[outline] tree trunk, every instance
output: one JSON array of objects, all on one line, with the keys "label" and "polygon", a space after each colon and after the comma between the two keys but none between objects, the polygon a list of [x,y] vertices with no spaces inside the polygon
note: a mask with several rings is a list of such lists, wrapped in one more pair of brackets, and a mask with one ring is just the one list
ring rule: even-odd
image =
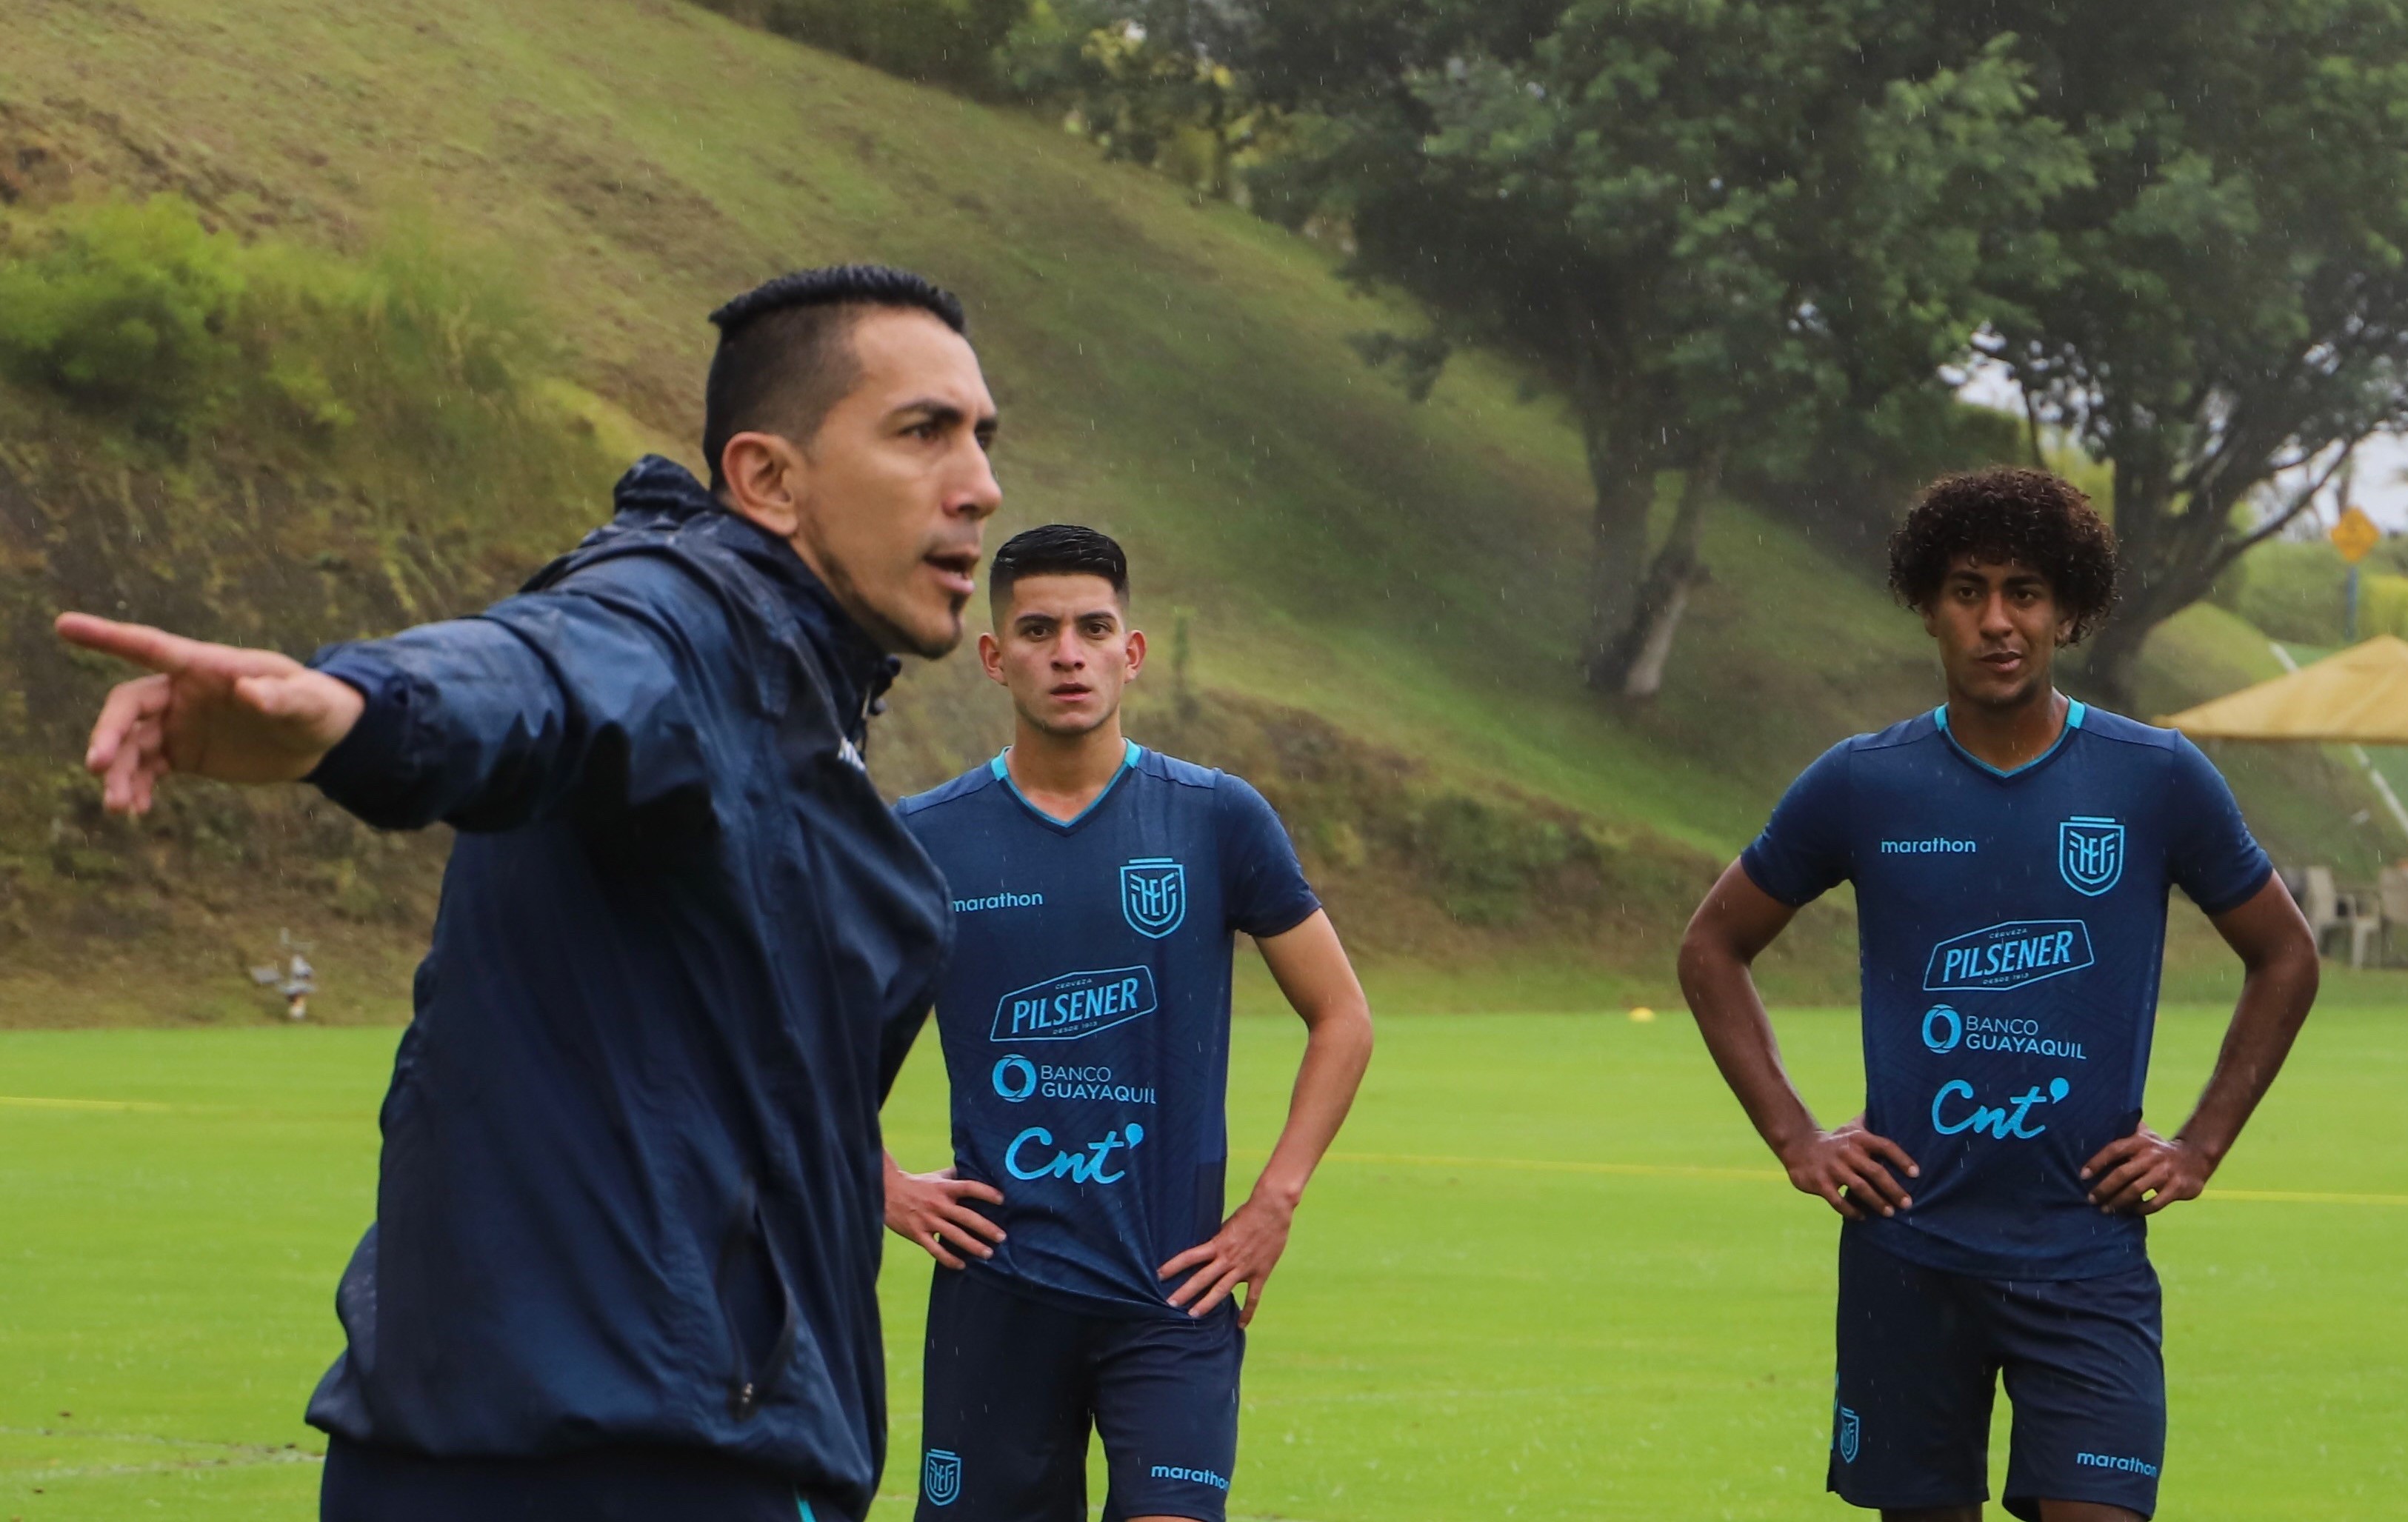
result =
[{"label": "tree trunk", "polygon": [[1675,518],[1666,539],[1650,565],[1636,596],[1630,616],[1611,645],[1604,671],[1592,670],[1591,684],[1637,699],[1652,698],[1660,688],[1663,671],[1692,589],[1705,572],[1698,553],[1707,505],[1720,484],[1720,458],[1716,453],[1687,470]]},{"label": "tree trunk", "polygon": [[2137,662],[2150,633],[2159,624],[2204,596],[2220,566],[2229,538],[2222,524],[2193,518],[2204,509],[2176,512],[2167,469],[2150,454],[2135,450],[2141,460],[2114,463],[2114,484],[2120,585],[2118,603],[2108,623],[2091,637],[2081,671],[2088,686],[2110,706],[2128,711],[2133,701]]},{"label": "tree trunk", "polygon": [[1640,430],[1621,425],[1627,415],[1620,397],[1611,395],[1595,357],[1584,353],[1574,384],[1575,404],[1594,492],[1587,625],[1581,653],[1584,679],[1594,690],[1618,691],[1624,672],[1613,653],[1638,605],[1646,558],[1648,522],[1654,502],[1656,452]]},{"label": "tree trunk", "polygon": [[1594,690],[1612,692],[1619,689],[1624,668],[1617,649],[1639,604],[1646,562],[1648,519],[1655,495],[1653,471],[1625,467],[1599,475],[1593,515],[1588,626],[1583,654],[1585,680]]}]

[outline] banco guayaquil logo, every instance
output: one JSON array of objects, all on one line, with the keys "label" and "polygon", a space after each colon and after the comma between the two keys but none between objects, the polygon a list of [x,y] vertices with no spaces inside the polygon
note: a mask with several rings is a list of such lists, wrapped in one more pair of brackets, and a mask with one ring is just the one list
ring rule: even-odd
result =
[{"label": "banco guayaquil logo", "polygon": [[2112,818],[2076,816],[2061,822],[2059,828],[2059,869],[2064,881],[2077,892],[2091,897],[2102,895],[2117,885],[2125,862],[2125,826]]},{"label": "banco guayaquil logo", "polygon": [[1152,939],[1166,938],[1182,925],[1186,905],[1183,866],[1173,858],[1139,858],[1123,865],[1121,871],[1122,903],[1126,922],[1140,934]]},{"label": "banco guayaquil logo", "polygon": [[926,1451],[924,1460],[924,1489],[929,1504],[939,1507],[948,1505],[959,1497],[961,1478],[961,1460],[954,1452],[930,1449]]}]

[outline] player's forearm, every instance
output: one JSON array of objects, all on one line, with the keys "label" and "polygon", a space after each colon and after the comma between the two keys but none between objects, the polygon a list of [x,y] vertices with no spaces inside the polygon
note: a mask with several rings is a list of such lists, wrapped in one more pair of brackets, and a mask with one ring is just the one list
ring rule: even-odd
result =
[{"label": "player's forearm", "polygon": [[2249,970],[2213,1073],[2196,1109],[2177,1135],[2186,1144],[2199,1148],[2212,1166],[2221,1162],[2279,1072],[2312,1006],[2320,976],[2312,945],[2305,956],[2291,953],[2270,958]]},{"label": "player's forearm", "polygon": [[1819,1131],[1816,1121],[1784,1071],[1770,1020],[1746,962],[1729,951],[1693,940],[1684,942],[1678,964],[1683,993],[1718,1070],[1768,1146],[1783,1160]]},{"label": "player's forearm", "polygon": [[1373,1043],[1372,1023],[1367,1002],[1354,1001],[1343,1007],[1324,1012],[1314,1018],[1291,1098],[1288,1116],[1269,1159],[1254,1185],[1254,1195],[1293,1210],[1347,1116],[1368,1066]]}]

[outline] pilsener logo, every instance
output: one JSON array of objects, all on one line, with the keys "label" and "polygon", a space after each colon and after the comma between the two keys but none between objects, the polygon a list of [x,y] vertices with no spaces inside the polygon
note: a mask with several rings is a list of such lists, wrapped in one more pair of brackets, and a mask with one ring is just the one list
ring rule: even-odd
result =
[{"label": "pilsener logo", "polygon": [[998,1001],[990,1038],[996,1042],[1076,1040],[1154,1012],[1158,1004],[1152,969],[1140,967],[1072,972],[1007,994]]},{"label": "pilsener logo", "polygon": [[2086,922],[2075,920],[2003,922],[1942,941],[1933,947],[1923,987],[1928,991],[1995,990],[2010,988],[2079,970],[2093,966],[2094,958]]}]

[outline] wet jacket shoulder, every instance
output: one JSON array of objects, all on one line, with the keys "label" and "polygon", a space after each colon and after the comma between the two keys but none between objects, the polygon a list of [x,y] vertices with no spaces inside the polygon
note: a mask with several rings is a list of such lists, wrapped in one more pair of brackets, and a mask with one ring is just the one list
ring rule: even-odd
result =
[{"label": "wet jacket shoulder", "polygon": [[311,1420],[344,1436],[442,1455],[523,1455],[620,1441],[704,1446],[785,1470],[807,1493],[859,1515],[882,1464],[885,1406],[875,1292],[882,1214],[878,1123],[882,1034],[927,1002],[950,934],[941,879],[883,804],[861,766],[866,720],[892,668],[786,545],[718,508],[682,468],[647,459],[622,482],[614,523],[484,614],[322,653],[315,664],[367,696],[362,722],[311,778],[334,801],[384,828],[448,822],[460,830],[387,1103],[377,1214],[337,1296],[349,1345],[312,1401]]}]

